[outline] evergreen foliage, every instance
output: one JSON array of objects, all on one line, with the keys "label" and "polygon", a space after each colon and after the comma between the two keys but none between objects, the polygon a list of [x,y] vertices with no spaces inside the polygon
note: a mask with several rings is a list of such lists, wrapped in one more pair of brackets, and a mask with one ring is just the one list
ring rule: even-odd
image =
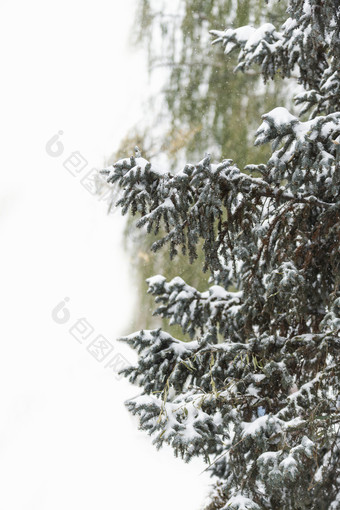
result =
[{"label": "evergreen foliage", "polygon": [[[158,71],[167,77],[161,94],[151,98],[151,108],[154,112],[151,120],[152,127],[155,116],[163,131],[158,133],[158,144],[167,155],[170,164],[182,162],[185,157],[194,160],[201,157],[200,146],[208,146],[214,157],[221,158],[225,153],[243,165],[250,159],[256,163],[263,162],[268,155],[266,146],[254,152],[252,145],[251,134],[258,120],[258,112],[272,109],[281,93],[282,86],[279,80],[266,85],[261,84],[259,73],[252,72],[247,77],[240,73],[232,73],[238,59],[232,54],[226,59],[222,52],[214,51],[209,39],[209,28],[224,28],[225,24],[238,26],[250,23],[260,23],[265,18],[274,23],[283,20],[286,0],[269,7],[264,0],[236,0],[232,1],[218,0],[139,0],[134,30],[136,40],[146,48],[150,73],[156,76]],[[157,129],[150,127],[144,135],[145,141],[143,147],[153,146],[152,152],[156,152]],[[237,150],[242,145],[243,151]]]},{"label": "evergreen foliage", "polygon": [[[232,25],[236,26],[251,22],[259,23],[267,17],[272,22],[282,22],[286,0],[267,7],[264,0],[236,0],[232,2],[223,0],[139,0],[132,33],[138,46],[144,46],[148,58],[151,81],[163,82],[156,91],[152,91],[142,120],[121,142],[120,147],[110,161],[114,162],[123,157],[136,144],[143,147],[143,154],[154,162],[159,157],[163,166],[175,171],[188,159],[194,161],[202,157],[201,146],[207,147],[219,161],[225,153],[231,158],[236,158],[240,167],[250,160],[255,163],[263,163],[268,159],[270,151],[266,145],[254,149],[252,135],[258,123],[259,112],[271,110],[284,95],[282,83],[279,79],[263,85],[259,73],[252,72],[246,76],[242,73],[232,73],[237,61],[236,55],[230,54],[225,58],[224,52],[215,51],[209,40],[209,29]],[[192,265],[187,264],[184,256],[179,253],[174,261],[169,262],[165,249],[150,254],[150,245],[156,240],[154,235],[146,236],[143,229],[136,232],[129,217],[125,237],[129,252],[138,254],[133,260],[135,282],[138,289],[138,302],[134,315],[134,328],[167,326],[164,320],[150,315],[149,311],[153,304],[151,296],[145,296],[146,289],[145,280],[150,274],[162,273],[170,279],[179,275],[201,291],[208,286],[208,276],[201,271],[203,256],[199,248],[197,260]],[[170,326],[170,332],[179,339],[184,337],[179,327]]]},{"label": "evergreen foliage", "polygon": [[117,205],[140,216],[137,225],[157,235],[166,232],[151,246],[154,251],[168,244],[172,258],[180,248],[193,262],[197,256],[197,246],[203,240],[204,268],[211,276],[211,287],[201,293],[178,277],[168,282],[161,274],[148,279],[149,291],[160,305],[156,312],[179,326],[193,338],[188,342],[180,341],[162,330],[140,331],[122,339],[139,353],[138,364],[124,370],[124,374],[142,389],[142,394],[127,403],[129,410],[140,418],[140,427],[150,433],[157,448],[166,442],[187,461],[196,456],[203,456],[216,483],[208,509],[257,510],[335,510],[340,508],[340,399],[339,395],[340,377],[340,96],[340,12],[339,1],[290,0],[287,19],[280,30],[267,23],[256,29],[248,26],[211,32],[226,51],[239,50],[238,70],[243,71],[254,65],[258,65],[264,78],[297,76],[305,91],[295,98],[304,115],[308,110],[310,118],[301,120],[280,106],[265,114],[256,134],[255,145],[271,143],[272,153],[267,163],[249,165],[242,171],[230,158],[214,165],[208,153],[197,165],[187,164],[180,172],[161,171],[142,157],[138,149],[133,157],[122,159],[101,172],[124,191]]}]

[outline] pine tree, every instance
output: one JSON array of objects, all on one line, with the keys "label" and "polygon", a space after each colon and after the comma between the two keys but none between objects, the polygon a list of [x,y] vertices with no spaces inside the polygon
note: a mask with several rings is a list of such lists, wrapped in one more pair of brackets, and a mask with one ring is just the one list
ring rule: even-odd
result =
[{"label": "pine tree", "polygon": [[196,455],[204,458],[216,483],[208,509],[257,510],[267,509],[298,510],[340,509],[340,396],[340,150],[340,5],[335,0],[290,0],[287,19],[279,31],[269,22],[257,28],[246,26],[211,32],[226,52],[239,49],[238,70],[244,71],[255,65],[259,67],[265,81],[279,74],[283,79],[295,75],[302,88],[294,100],[301,106],[301,120],[280,106],[265,114],[256,134],[255,146],[271,142],[272,154],[267,164],[247,165],[242,172],[230,158],[214,165],[208,153],[198,164],[188,164],[176,174],[153,167],[139,152],[102,171],[109,182],[121,187],[123,191],[117,205],[140,216],[136,225],[158,235],[161,227],[167,233],[153,244],[153,251],[168,243],[172,258],[180,248],[193,261],[197,256],[197,247],[203,239],[204,269],[211,274],[211,287],[201,293],[177,276],[168,282],[161,274],[148,279],[149,291],[159,304],[156,313],[181,327],[192,339],[186,343],[161,330],[140,331],[123,338],[139,355],[137,364],[124,370],[125,377],[142,388],[142,394],[127,402],[128,409],[140,418],[140,427],[151,435],[157,448],[167,443],[187,461]]}]

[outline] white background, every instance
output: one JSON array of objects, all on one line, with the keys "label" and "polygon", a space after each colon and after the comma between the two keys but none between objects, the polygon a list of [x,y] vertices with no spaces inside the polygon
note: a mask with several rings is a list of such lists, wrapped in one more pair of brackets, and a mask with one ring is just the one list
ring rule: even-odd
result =
[{"label": "white background", "polygon": [[[80,177],[71,175],[63,166],[64,160],[76,150],[88,161],[87,169],[101,166],[130,126],[138,121],[147,86],[144,55],[126,49],[134,14],[135,1],[35,0],[0,0],[1,81],[1,182],[0,193],[1,277],[0,432],[0,508],[8,510],[88,510],[128,509],[167,510],[173,509],[198,510],[207,491],[207,475],[199,475],[204,466],[199,462],[186,465],[168,450],[157,452],[124,407],[123,401],[139,391],[124,381],[119,381],[68,333],[77,318],[86,318],[97,334],[102,334],[112,341],[116,352],[133,361],[133,354],[113,339],[128,332],[135,296],[128,258],[122,247],[123,219],[118,215],[107,217],[106,207],[81,186]],[[62,325],[52,319],[52,311],[66,296],[70,319]],[[46,144],[60,129],[63,152],[58,158],[46,153]]]}]

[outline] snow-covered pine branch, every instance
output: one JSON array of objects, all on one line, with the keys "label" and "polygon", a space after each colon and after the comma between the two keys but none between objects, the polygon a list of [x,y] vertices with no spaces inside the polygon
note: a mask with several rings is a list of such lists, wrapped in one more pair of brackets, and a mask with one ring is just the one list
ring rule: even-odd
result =
[{"label": "snow-covered pine branch", "polygon": [[224,336],[233,329],[233,335],[237,337],[241,315],[237,321],[235,316],[240,314],[242,299],[242,292],[229,292],[219,285],[212,285],[207,292],[200,292],[187,284],[180,277],[176,277],[169,282],[166,282],[166,278],[160,275],[157,275],[146,280],[149,286],[148,292],[155,296],[155,301],[163,303],[155,310],[154,314],[169,319],[169,324],[179,324],[182,328],[184,332],[188,332],[192,338],[198,332],[204,334],[207,325],[218,325],[219,333]]},{"label": "snow-covered pine branch", "polygon": [[270,23],[266,23],[258,28],[247,26],[236,28],[229,28],[224,31],[212,30],[211,34],[215,36],[214,44],[223,43],[226,55],[236,48],[240,50],[239,55],[239,63],[235,70],[243,71],[251,67],[255,64],[261,66],[261,72],[265,80],[272,78],[277,74],[283,77],[289,77],[297,70],[299,81],[306,87],[306,92],[298,95],[296,99],[298,104],[304,104],[303,112],[312,109],[312,116],[322,113],[327,114],[340,109],[339,79],[340,59],[340,26],[339,1],[325,0],[321,3],[317,0],[290,0],[288,9],[289,17],[279,31]]}]

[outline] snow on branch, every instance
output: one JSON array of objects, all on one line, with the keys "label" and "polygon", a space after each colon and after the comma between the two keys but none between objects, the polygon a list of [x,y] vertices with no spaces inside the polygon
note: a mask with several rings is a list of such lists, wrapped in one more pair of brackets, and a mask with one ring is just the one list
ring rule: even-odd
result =
[{"label": "snow on branch", "polygon": [[322,112],[330,113],[340,109],[339,84],[340,53],[339,48],[340,19],[338,2],[331,0],[325,0],[321,8],[317,0],[292,0],[288,11],[291,15],[281,27],[281,31],[277,31],[272,24],[267,23],[257,28],[246,26],[235,28],[228,28],[224,31],[216,30],[211,30],[211,34],[216,37],[212,44],[222,43],[226,55],[236,48],[239,49],[239,63],[235,70],[245,71],[255,64],[260,66],[264,81],[279,74],[283,77],[290,77],[297,70],[300,82],[305,86],[307,92],[297,97],[297,104],[304,104],[302,113],[313,107],[312,116]]},{"label": "snow on branch", "polygon": [[147,291],[156,297],[155,301],[163,303],[155,310],[154,314],[169,319],[169,324],[180,324],[184,332],[188,332],[192,338],[198,330],[203,334],[207,325],[219,325],[219,333],[224,336],[233,333],[237,338],[237,330],[239,326],[239,322],[235,320],[235,315],[240,313],[242,301],[242,292],[228,292],[222,287],[218,285],[211,286],[208,291],[202,293],[187,284],[179,276],[167,283],[165,278],[159,275],[146,279],[150,289]]}]

